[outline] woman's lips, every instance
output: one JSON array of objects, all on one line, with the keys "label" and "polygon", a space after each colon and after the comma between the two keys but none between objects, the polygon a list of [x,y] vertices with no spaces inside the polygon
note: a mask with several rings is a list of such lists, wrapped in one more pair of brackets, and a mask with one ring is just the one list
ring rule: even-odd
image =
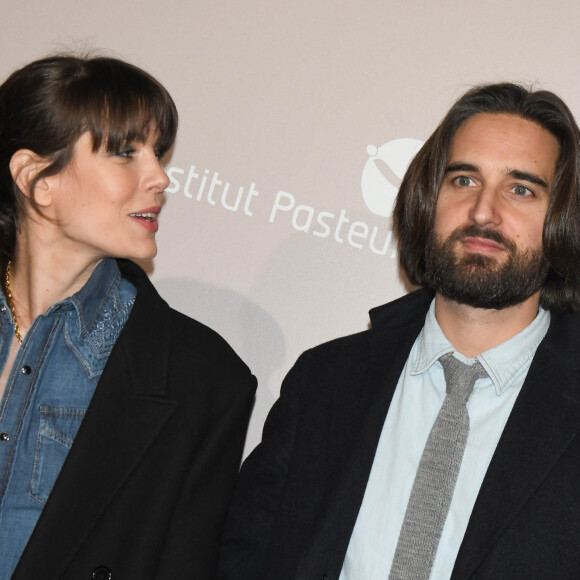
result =
[{"label": "woman's lips", "polygon": [[161,209],[159,206],[150,208],[129,214],[129,216],[143,227],[149,231],[154,233],[158,231],[158,224],[157,220]]}]

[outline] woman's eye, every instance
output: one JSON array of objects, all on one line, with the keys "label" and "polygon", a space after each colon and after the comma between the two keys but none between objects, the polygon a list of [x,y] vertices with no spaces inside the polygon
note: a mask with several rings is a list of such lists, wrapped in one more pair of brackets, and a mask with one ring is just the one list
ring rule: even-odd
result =
[{"label": "woman's eye", "polygon": [[135,151],[132,147],[126,147],[121,149],[114,153],[115,156],[126,158],[131,158]]}]

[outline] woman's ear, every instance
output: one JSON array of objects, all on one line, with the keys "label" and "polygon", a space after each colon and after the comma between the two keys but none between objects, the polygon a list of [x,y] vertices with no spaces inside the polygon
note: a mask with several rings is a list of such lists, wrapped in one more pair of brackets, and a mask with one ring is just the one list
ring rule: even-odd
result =
[{"label": "woman's ear", "polygon": [[[12,157],[9,164],[11,175],[16,185],[25,197],[30,198],[31,192],[31,185],[41,171],[49,165],[49,161],[28,149],[22,149],[15,152]],[[44,206],[51,204],[52,195],[49,180],[45,178],[41,178],[35,185],[34,190],[34,200],[37,205]]]}]

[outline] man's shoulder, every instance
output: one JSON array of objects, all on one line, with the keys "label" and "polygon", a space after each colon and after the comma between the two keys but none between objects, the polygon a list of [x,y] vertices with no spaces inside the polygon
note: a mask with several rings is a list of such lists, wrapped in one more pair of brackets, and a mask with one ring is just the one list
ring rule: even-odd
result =
[{"label": "man's shoulder", "polygon": [[548,353],[548,359],[554,364],[562,364],[566,366],[571,366],[575,368],[580,368],[580,358],[576,355],[580,350],[580,312],[570,311],[559,312],[553,310],[550,314],[550,325],[546,334],[542,342],[539,347],[539,352],[544,351]]},{"label": "man's shoulder", "polygon": [[414,340],[423,326],[428,309],[433,297],[428,291],[418,290],[395,300],[370,310],[370,324],[368,329],[360,332],[333,339],[307,350],[300,358],[307,358],[314,357],[318,359],[327,357],[335,360],[342,357],[350,358],[361,353],[368,353],[374,355],[376,350],[384,348],[385,340],[405,341],[405,339]]},{"label": "man's shoulder", "polygon": [[379,328],[385,325],[396,325],[408,323],[410,319],[414,319],[419,317],[424,321],[428,309],[434,297],[433,293],[425,289],[421,289],[412,292],[386,304],[371,309],[369,313],[371,322],[373,328]]}]

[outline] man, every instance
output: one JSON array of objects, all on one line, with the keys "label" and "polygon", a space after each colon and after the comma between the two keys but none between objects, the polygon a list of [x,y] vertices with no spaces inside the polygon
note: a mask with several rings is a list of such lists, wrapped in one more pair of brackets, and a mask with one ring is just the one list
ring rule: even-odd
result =
[{"label": "man", "polygon": [[[573,311],[580,307],[580,235],[579,130],[567,106],[551,92],[533,92],[514,84],[477,86],[458,100],[409,166],[398,196],[393,218],[401,266],[411,282],[424,288],[371,312],[372,330],[325,344],[303,354],[285,380],[280,398],[267,419],[262,442],[245,463],[233,502],[222,555],[221,574],[224,579],[254,580],[481,579],[566,579],[580,576],[580,319]],[[474,375],[461,403],[448,406],[454,381],[448,363]]]}]

